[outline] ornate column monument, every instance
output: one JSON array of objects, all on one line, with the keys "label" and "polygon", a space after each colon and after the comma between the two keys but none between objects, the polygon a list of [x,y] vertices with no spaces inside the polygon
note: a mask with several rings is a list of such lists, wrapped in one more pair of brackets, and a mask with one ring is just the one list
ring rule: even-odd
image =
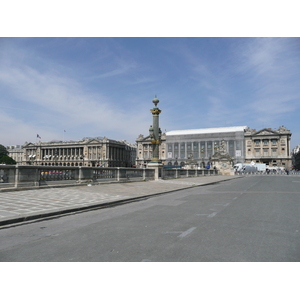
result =
[{"label": "ornate column monument", "polygon": [[155,180],[158,180],[161,174],[161,170],[163,165],[159,156],[159,146],[161,143],[161,130],[159,127],[159,115],[162,111],[156,105],[160,102],[159,101],[156,96],[155,97],[152,102],[153,102],[155,106],[154,108],[150,110],[153,116],[153,125],[151,125],[149,130],[150,136],[151,141],[153,149],[152,154],[152,159],[148,164],[148,168],[154,168],[155,170]]}]

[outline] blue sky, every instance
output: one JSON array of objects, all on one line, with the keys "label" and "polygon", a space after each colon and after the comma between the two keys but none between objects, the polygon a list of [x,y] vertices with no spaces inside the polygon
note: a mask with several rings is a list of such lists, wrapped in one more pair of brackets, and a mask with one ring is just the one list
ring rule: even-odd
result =
[{"label": "blue sky", "polygon": [[162,111],[160,118],[160,126],[163,131],[230,126],[248,126],[256,129],[269,128],[276,129],[283,125],[292,131],[292,148],[300,143],[300,38],[237,38],[175,37],[141,38],[135,37],[71,38],[7,38],[0,38],[0,123],[1,129],[0,144],[7,145],[35,142],[37,133],[42,137],[42,141],[61,140],[76,140],[86,137],[105,136],[112,139],[134,142],[139,134],[147,135],[152,119],[150,110],[153,106],[152,100],[156,94],[160,101],[158,106]]}]

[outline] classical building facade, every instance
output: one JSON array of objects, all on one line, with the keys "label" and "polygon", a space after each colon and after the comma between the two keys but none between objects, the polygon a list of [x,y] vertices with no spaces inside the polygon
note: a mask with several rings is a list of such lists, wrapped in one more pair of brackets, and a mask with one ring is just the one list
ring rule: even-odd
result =
[{"label": "classical building facade", "polygon": [[[196,163],[198,167],[204,167],[211,164],[211,158],[217,150],[222,140],[224,140],[226,144],[227,150],[233,158],[234,163],[245,161],[244,131],[248,126],[238,126],[236,127],[229,127],[213,128],[189,130],[182,130],[170,131],[162,134],[162,142],[160,146],[160,157],[164,165],[184,167],[191,158]],[[136,141],[137,143],[137,167],[145,167],[151,159],[152,151],[151,138],[140,135]]]},{"label": "classical building facade", "polygon": [[[169,131],[162,135],[162,143],[160,146],[160,157],[164,165],[183,167],[191,161],[199,167],[205,167],[211,164],[211,159],[218,150],[222,141],[225,143],[226,150],[233,159],[233,164],[240,163],[249,163],[253,161],[257,163],[264,163],[270,166],[277,166],[291,168],[292,164],[291,150],[290,148],[291,132],[282,125],[277,131],[267,128],[258,131],[245,126],[237,126],[235,127],[228,127]],[[136,161],[137,167],[146,167],[152,156],[152,147],[150,138],[140,135],[137,141],[137,159]]]},{"label": "classical building facade", "polygon": [[245,163],[249,163],[253,161],[257,163],[265,163],[265,165],[282,167],[291,168],[292,164],[291,152],[290,143],[292,133],[286,127],[282,126],[277,129],[265,128],[258,131],[255,129],[247,128],[244,133],[245,137],[246,153]]},{"label": "classical building facade", "polygon": [[[145,137],[141,134],[140,134],[136,141],[137,145],[136,168],[143,168],[147,167],[148,163],[152,160],[153,156],[153,148],[150,135],[149,135]],[[162,161],[162,163],[164,163],[166,159],[166,135],[164,132],[161,136],[161,143],[159,146],[159,156]]]},{"label": "classical building facade", "polygon": [[17,164],[22,165],[24,162],[24,153],[23,149],[21,145],[9,145],[11,146],[7,146],[6,148],[9,153],[8,156],[9,156],[16,161]]},{"label": "classical building facade", "polygon": [[127,141],[118,141],[109,139],[105,137],[103,138],[87,138],[77,141],[67,141],[65,142],[59,141],[32,143],[26,143],[22,146],[24,153],[24,160],[23,164],[31,165],[60,166],[78,166],[101,167],[131,167],[135,164],[136,152],[136,146],[126,142]]},{"label": "classical building facade", "polygon": [[178,165],[183,167],[186,163],[188,159],[193,159],[199,167],[205,167],[211,164],[211,158],[218,150],[223,140],[227,151],[232,158],[234,163],[243,162],[245,157],[244,138],[244,130],[248,127],[244,126],[236,126],[234,127],[208,128],[204,129],[168,131],[166,134],[167,154],[166,159],[166,165]]}]

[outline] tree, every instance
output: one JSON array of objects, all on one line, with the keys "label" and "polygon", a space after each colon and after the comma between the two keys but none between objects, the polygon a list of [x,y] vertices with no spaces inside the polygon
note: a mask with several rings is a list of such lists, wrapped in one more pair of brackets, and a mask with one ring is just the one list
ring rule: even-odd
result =
[{"label": "tree", "polygon": [[2,156],[0,159],[0,164],[12,165],[17,163],[16,162],[13,158],[12,158],[8,156]]},{"label": "tree", "polygon": [[0,159],[4,156],[8,156],[9,152],[7,151],[6,147],[0,144]]},{"label": "tree", "polygon": [[0,164],[4,164],[9,165],[16,164],[16,161],[7,155],[9,154],[9,153],[5,146],[4,146],[0,144]]}]

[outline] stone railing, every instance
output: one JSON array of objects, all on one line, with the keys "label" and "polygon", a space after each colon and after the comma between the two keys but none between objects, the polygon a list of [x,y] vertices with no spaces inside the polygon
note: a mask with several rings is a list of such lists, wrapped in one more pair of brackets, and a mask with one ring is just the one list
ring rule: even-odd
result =
[{"label": "stone railing", "polygon": [[[59,186],[87,184],[106,182],[127,182],[136,181],[155,180],[155,170],[150,168],[143,169],[135,168],[107,168],[60,166],[50,166],[0,165],[0,190],[4,188],[13,188],[36,187],[48,186],[50,187]],[[217,170],[197,169],[162,169],[161,176],[162,179],[169,179],[213,175],[218,175]]]},{"label": "stone railing", "polygon": [[13,188],[40,186],[49,186],[72,185],[106,182],[116,182],[154,180],[154,170],[150,169],[122,168],[106,168],[58,166],[16,166],[0,165],[0,188]]},{"label": "stone railing", "polygon": [[165,168],[167,169],[163,169],[162,176],[163,179],[178,178],[189,177],[208,176],[214,175],[218,175],[218,171],[214,169],[171,169]]}]

